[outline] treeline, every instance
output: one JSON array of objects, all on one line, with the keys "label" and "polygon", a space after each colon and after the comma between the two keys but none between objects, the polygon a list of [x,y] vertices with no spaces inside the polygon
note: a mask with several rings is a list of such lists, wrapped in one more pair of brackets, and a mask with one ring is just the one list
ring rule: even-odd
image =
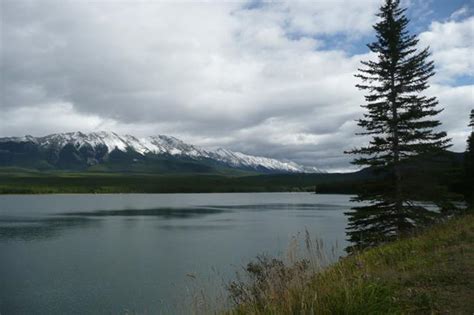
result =
[{"label": "treeline", "polygon": [[[315,192],[323,194],[355,194],[360,190],[364,183],[376,180],[377,176],[369,169],[351,173],[299,174],[283,174],[240,176],[228,176],[208,174],[167,175],[127,173],[92,173],[56,172],[50,173],[38,172],[16,169],[0,169],[0,193],[5,194],[75,193],[196,193],[229,192]],[[463,154],[459,154],[447,152],[445,156],[440,157],[437,163],[431,164],[421,161],[413,167],[425,168],[425,174],[429,174],[430,180],[446,186],[453,194],[461,195],[465,187],[463,180]]]},{"label": "treeline", "polygon": [[305,191],[314,192],[316,187],[318,193],[353,193],[360,180],[356,174],[310,174],[298,175],[294,174],[282,175],[266,175],[234,177],[215,175],[155,175],[133,174],[97,174],[83,173],[63,174],[46,174],[14,176],[8,175],[0,176],[0,194],[30,194],[53,193],[202,193],[225,192],[280,192],[284,191],[295,192]]}]

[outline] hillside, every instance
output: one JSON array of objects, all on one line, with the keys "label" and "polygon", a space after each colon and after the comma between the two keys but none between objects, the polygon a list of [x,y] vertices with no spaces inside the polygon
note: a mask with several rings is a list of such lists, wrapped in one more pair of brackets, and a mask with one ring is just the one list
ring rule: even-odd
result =
[{"label": "hillside", "polygon": [[264,260],[248,265],[247,271],[253,282],[234,282],[229,288],[236,306],[228,313],[235,314],[429,314],[472,314],[474,310],[474,215],[466,215],[435,226],[418,235],[365,251],[343,259],[321,272],[312,272],[303,261],[284,267],[277,261]]},{"label": "hillside", "polygon": [[244,173],[229,175],[187,173],[175,174],[112,173],[108,172],[42,172],[33,170],[14,168],[0,168],[0,193],[131,193],[191,193],[214,192],[270,192],[293,191],[314,191],[316,185],[319,193],[353,193],[358,182],[370,176],[365,172],[338,174],[283,174],[251,175]]},{"label": "hillside", "polygon": [[163,174],[168,173],[228,173],[236,170],[263,173],[316,173],[320,172],[317,168],[300,165],[291,161],[285,161],[266,157],[250,155],[221,148],[214,150],[206,149],[186,143],[174,137],[162,135],[140,138],[130,135],[119,135],[113,132],[95,132],[89,133],[74,132],[70,133],[53,134],[42,137],[25,136],[0,138],[0,167],[19,167],[40,170],[68,170],[116,172],[155,173]]},{"label": "hillside", "polygon": [[[354,194],[367,182],[379,175],[368,169],[350,173],[277,173],[264,174],[254,171],[221,167],[211,167],[203,172],[201,163],[196,171],[191,161],[188,168],[183,168],[183,162],[163,159],[160,165],[149,166],[137,164],[133,170],[122,171],[118,166],[111,172],[111,164],[92,166],[85,171],[45,170],[37,170],[29,168],[9,167],[0,167],[0,193],[154,193],[192,193],[215,192],[264,192],[305,191],[323,193],[335,193]],[[441,185],[447,186],[448,190],[455,193],[462,193],[464,189],[459,173],[462,165],[462,154],[447,152],[443,157],[439,157],[437,162],[418,161],[416,167],[431,181],[435,181]]]}]

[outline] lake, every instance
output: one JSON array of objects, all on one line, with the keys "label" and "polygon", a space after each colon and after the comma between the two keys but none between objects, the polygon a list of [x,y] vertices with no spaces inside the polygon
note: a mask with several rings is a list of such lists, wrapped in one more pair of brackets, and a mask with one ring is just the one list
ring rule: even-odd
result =
[{"label": "lake", "polygon": [[343,213],[351,207],[348,195],[318,195],[307,193],[229,193],[225,194],[114,194],[108,195],[92,194],[70,195],[0,195],[0,314],[72,314],[177,313],[186,311],[195,287],[206,288],[206,294],[218,296],[222,290],[222,282],[231,278],[237,270],[259,254],[284,255],[292,238],[308,230],[310,234],[336,246],[336,255],[344,254],[346,218]]}]

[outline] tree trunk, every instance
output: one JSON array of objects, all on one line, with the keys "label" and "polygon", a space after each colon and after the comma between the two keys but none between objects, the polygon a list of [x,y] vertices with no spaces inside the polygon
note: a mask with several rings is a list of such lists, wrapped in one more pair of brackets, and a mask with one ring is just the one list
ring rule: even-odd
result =
[{"label": "tree trunk", "polygon": [[401,176],[400,163],[399,140],[398,127],[398,110],[396,101],[397,97],[395,86],[395,66],[396,62],[394,60],[393,62],[391,78],[391,90],[390,97],[392,116],[392,136],[393,164],[395,184],[395,210],[397,213],[398,220],[397,224],[397,228],[399,232],[403,232],[404,228],[404,220],[402,208],[403,204],[402,197]]}]

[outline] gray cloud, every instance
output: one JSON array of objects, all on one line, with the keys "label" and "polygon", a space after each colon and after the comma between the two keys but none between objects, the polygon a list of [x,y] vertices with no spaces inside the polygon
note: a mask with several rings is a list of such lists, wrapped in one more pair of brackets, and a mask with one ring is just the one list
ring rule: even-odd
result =
[{"label": "gray cloud", "polygon": [[[361,59],[370,58],[369,54],[352,56],[336,48],[329,49],[323,38],[337,35],[341,40],[351,42],[370,33],[379,1],[368,0],[352,1],[280,2],[253,7],[241,2],[179,2],[143,1],[135,3],[115,1],[65,1],[3,0],[1,4],[1,97],[0,136],[29,134],[40,135],[54,132],[108,130],[139,135],[170,134],[196,144],[212,147],[220,146],[248,153],[286,159],[330,169],[348,169],[350,158],[341,152],[364,142],[353,134],[357,130],[354,120],[361,115],[362,94],[354,87],[356,82],[353,76]],[[434,23],[422,36],[422,44],[432,44],[435,61],[440,64],[440,79],[432,89],[446,109],[441,119],[453,138],[456,150],[462,150],[468,130],[465,123],[472,100],[472,85],[451,89],[459,64],[453,56],[472,51],[472,47],[464,47],[460,41],[470,34],[465,19]],[[441,45],[438,39],[453,31],[463,33]],[[470,67],[461,73],[473,77]]]}]

